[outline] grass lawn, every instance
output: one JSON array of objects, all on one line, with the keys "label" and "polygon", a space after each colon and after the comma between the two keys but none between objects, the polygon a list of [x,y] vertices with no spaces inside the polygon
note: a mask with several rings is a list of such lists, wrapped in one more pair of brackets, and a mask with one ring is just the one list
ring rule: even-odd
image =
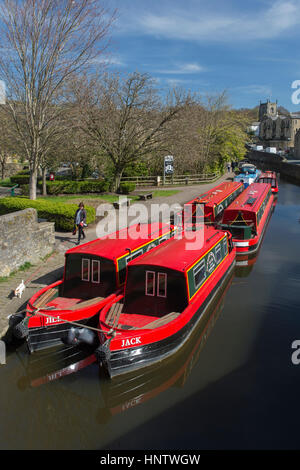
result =
[{"label": "grass lawn", "polygon": [[[118,201],[120,195],[114,194],[78,194],[76,195],[52,196],[38,196],[38,199],[51,200],[58,202],[67,203],[72,203],[76,204],[82,201],[87,205],[91,205],[93,206],[98,205],[103,202],[112,203]],[[181,191],[178,190],[155,190],[151,191],[154,197],[169,197]],[[128,195],[126,196],[134,201],[137,201],[139,198],[137,194]],[[141,194],[148,192],[144,190],[139,192]]]}]

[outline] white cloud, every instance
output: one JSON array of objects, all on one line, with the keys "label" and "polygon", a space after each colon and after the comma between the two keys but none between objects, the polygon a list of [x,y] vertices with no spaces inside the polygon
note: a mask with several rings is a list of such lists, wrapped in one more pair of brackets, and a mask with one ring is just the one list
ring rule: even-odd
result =
[{"label": "white cloud", "polygon": [[124,66],[126,65],[124,61],[117,56],[102,56],[98,57],[97,59],[97,57],[91,60],[90,63],[107,65],[108,66],[112,66],[116,65],[120,66]]},{"label": "white cloud", "polygon": [[198,65],[200,64],[194,63],[187,63],[183,64],[176,64],[174,68],[157,70],[156,73],[165,74],[171,74],[169,75],[176,74],[192,74],[202,72],[206,70],[205,67]]},{"label": "white cloud", "polygon": [[188,8],[179,10],[174,9],[164,14],[146,13],[140,17],[136,26],[143,33],[172,39],[195,40],[199,41],[203,40],[218,41],[254,40],[274,38],[300,25],[300,15],[299,0],[277,0],[276,2],[268,5],[268,7],[260,11],[256,10],[250,13],[222,11],[222,4],[220,4],[220,9],[213,11],[205,11],[204,4],[201,4],[201,9],[192,11]]}]

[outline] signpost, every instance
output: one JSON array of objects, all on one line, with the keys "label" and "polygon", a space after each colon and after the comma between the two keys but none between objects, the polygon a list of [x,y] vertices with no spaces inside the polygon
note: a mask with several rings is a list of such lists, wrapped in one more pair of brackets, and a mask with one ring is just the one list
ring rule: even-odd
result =
[{"label": "signpost", "polygon": [[165,176],[168,175],[173,175],[174,171],[174,157],[170,155],[164,157],[164,165],[163,182],[164,186],[165,184]]}]

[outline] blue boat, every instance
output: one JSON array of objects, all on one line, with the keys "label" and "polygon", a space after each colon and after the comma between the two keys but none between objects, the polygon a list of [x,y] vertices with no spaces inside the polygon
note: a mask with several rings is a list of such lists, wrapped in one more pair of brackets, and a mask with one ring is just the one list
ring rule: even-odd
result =
[{"label": "blue boat", "polygon": [[241,165],[240,169],[240,173],[234,177],[234,181],[240,182],[243,183],[245,188],[251,184],[257,181],[261,173],[261,171],[256,168],[255,165],[253,165],[249,163],[246,163]]}]

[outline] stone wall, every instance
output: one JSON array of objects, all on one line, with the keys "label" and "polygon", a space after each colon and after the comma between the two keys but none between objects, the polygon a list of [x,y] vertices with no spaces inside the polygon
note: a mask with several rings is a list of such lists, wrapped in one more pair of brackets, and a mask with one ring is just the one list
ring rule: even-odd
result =
[{"label": "stone wall", "polygon": [[12,272],[16,270],[26,262],[34,264],[40,261],[41,258],[49,254],[53,251],[55,242],[54,226],[54,222],[38,222],[36,209],[29,208],[24,210],[15,212],[0,216],[0,276],[7,276]]},{"label": "stone wall", "polygon": [[283,157],[265,152],[257,151],[248,151],[247,158],[254,163],[260,168],[265,170],[268,169],[273,170],[280,173],[281,176],[289,179],[297,183],[300,183],[300,165],[289,163],[283,159]]},{"label": "stone wall", "polygon": [[[6,178],[12,176],[18,172],[18,171],[22,170],[23,166],[22,164],[14,163],[10,163],[10,162],[5,165],[4,174],[4,178]],[[0,180],[2,176],[1,174],[0,178]]]}]

